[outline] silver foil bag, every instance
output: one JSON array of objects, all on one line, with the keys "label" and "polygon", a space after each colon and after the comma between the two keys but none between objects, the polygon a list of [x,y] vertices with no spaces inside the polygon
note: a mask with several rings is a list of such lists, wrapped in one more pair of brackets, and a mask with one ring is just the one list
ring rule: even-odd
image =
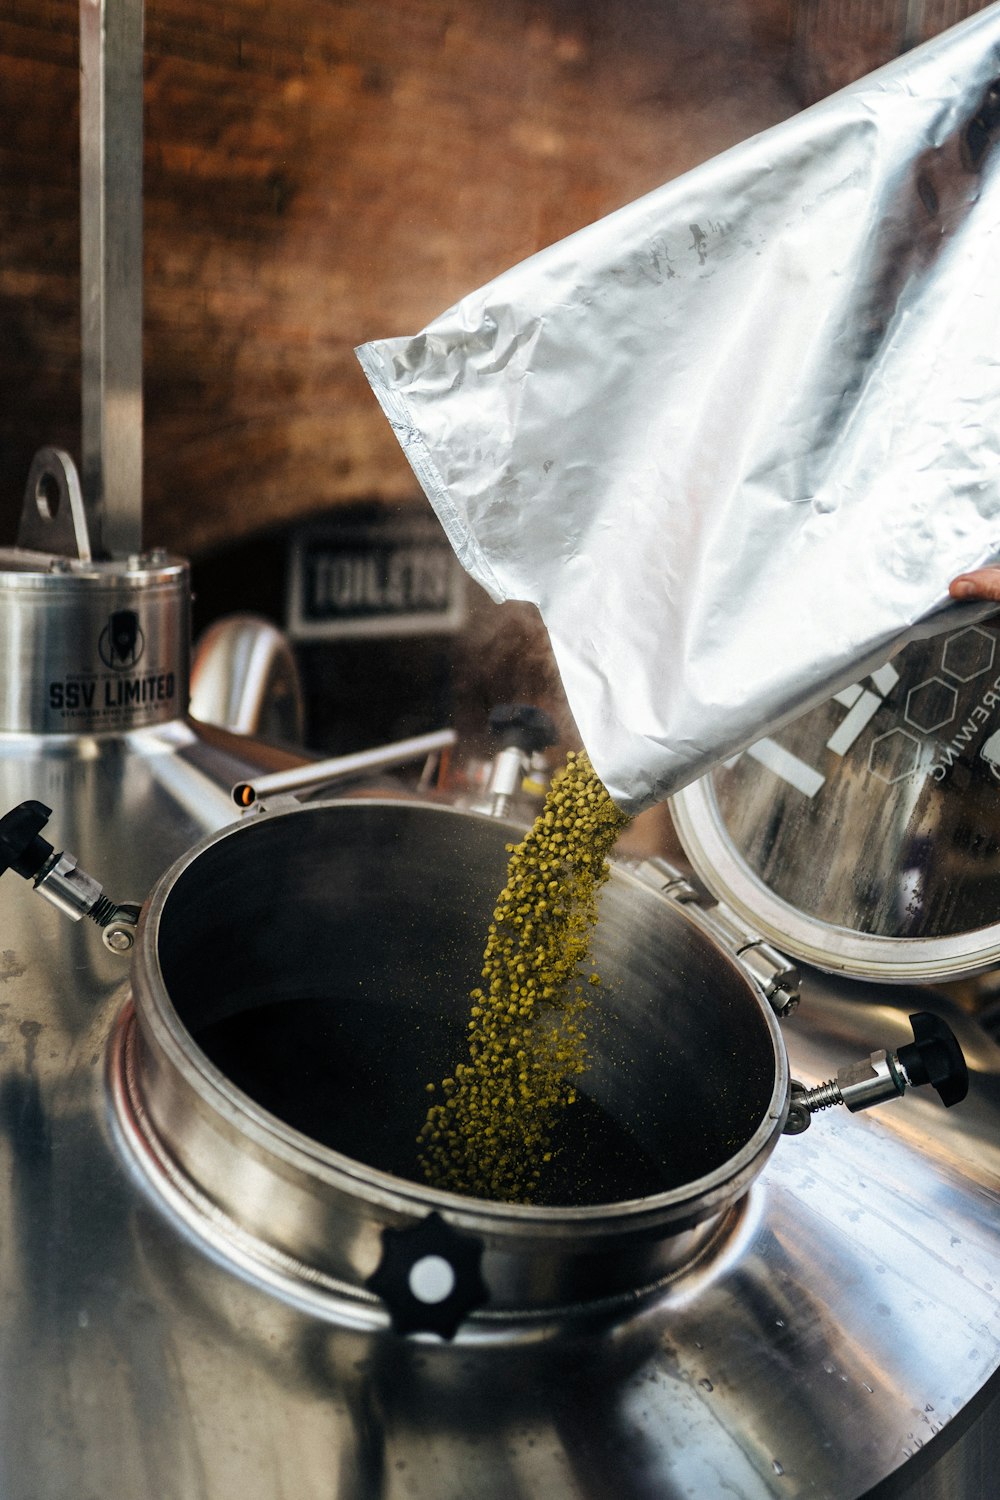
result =
[{"label": "silver foil bag", "polygon": [[983,614],[982,606],[946,607],[948,580],[1000,553],[1000,11],[997,4],[919,50],[531,258],[465,298],[416,336],[369,343],[358,351],[364,369],[461,562],[494,598],[534,601],[544,618],[571,709],[596,769],[620,806],[635,813],[878,665],[908,640]]}]

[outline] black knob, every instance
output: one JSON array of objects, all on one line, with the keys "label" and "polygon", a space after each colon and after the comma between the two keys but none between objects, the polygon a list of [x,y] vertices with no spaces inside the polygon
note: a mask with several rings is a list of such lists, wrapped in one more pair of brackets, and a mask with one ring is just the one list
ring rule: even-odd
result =
[{"label": "black knob", "polygon": [[913,1086],[930,1083],[938,1093],[943,1103],[949,1107],[960,1102],[967,1096],[969,1083],[968,1069],[960,1044],[950,1027],[940,1017],[928,1012],[918,1012],[909,1016],[915,1042],[898,1048],[897,1056]]},{"label": "black knob", "polygon": [[453,1229],[437,1212],[432,1212],[418,1225],[399,1230],[388,1228],[383,1230],[383,1254],[379,1266],[366,1283],[387,1305],[394,1331],[403,1334],[427,1330],[449,1340],[466,1314],[487,1301],[488,1292],[480,1272],[483,1247],[480,1239]]},{"label": "black knob", "polygon": [[557,734],[554,722],[543,710],[528,704],[508,704],[495,707],[489,715],[489,729],[500,738],[501,748],[515,747],[528,753],[542,750],[556,742]]},{"label": "black knob", "polygon": [[0,875],[10,868],[27,880],[35,878],[53,852],[53,846],[38,835],[51,816],[51,809],[36,801],[25,801],[0,819]]}]

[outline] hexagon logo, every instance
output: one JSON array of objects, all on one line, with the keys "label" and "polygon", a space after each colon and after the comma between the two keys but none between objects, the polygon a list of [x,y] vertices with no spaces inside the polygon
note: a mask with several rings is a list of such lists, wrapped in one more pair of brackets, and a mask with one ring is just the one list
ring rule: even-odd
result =
[{"label": "hexagon logo", "polygon": [[908,692],[904,717],[913,727],[926,733],[939,729],[953,718],[957,704],[957,690],[936,676],[915,686]]},{"label": "hexagon logo", "polygon": [[879,779],[890,785],[900,781],[913,774],[918,768],[921,749],[920,742],[905,730],[895,728],[873,740],[869,755],[869,771]]},{"label": "hexagon logo", "polygon": [[961,682],[968,682],[990,669],[994,659],[996,642],[994,636],[978,627],[973,626],[965,629],[948,638],[945,643],[942,658],[942,671]]}]

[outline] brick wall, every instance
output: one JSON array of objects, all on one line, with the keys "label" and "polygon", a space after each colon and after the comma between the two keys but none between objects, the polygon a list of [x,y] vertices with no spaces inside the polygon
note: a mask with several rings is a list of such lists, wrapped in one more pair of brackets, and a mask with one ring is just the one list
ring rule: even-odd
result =
[{"label": "brick wall", "polygon": [[[796,109],[799,102],[788,80],[792,11],[786,0],[410,0],[146,0],[145,266],[146,539],[196,557],[261,529],[359,498],[407,499],[415,493],[411,476],[353,358],[353,345],[373,337],[412,332],[461,295],[521,258]],[[0,543],[13,541],[30,456],[45,441],[79,450],[77,6],[74,0],[4,0],[0,20]]]}]

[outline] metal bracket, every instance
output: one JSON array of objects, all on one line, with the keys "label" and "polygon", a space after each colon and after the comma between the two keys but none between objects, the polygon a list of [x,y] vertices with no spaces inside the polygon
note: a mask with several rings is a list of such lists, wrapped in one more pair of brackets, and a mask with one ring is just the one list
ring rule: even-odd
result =
[{"label": "metal bracket", "polygon": [[779,1017],[788,1018],[799,1005],[799,973],[796,966],[744,924],[734,911],[723,903],[715,903],[710,896],[699,890],[683,872],[661,856],[643,861],[634,871],[643,881],[677,902],[693,906],[702,925],[736,960]]},{"label": "metal bracket", "polygon": [[71,457],[59,448],[45,446],[35,454],[28,474],[17,540],[18,548],[53,554],[86,563],[92,561],[91,528],[76,468]]},{"label": "metal bracket", "polygon": [[689,903],[701,905],[705,898],[685,874],[664,857],[654,856],[644,860],[634,868],[634,873],[647,884],[674,900],[684,904]]}]

